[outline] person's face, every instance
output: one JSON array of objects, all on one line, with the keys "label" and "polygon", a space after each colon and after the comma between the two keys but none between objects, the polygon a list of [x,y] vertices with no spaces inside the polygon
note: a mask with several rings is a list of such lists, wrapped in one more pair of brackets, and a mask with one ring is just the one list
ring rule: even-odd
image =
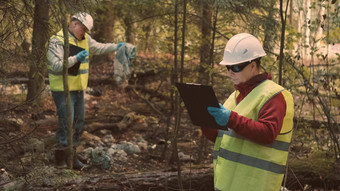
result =
[{"label": "person's face", "polygon": [[84,38],[84,37],[87,31],[88,31],[86,27],[81,22],[77,21],[75,21],[74,23],[73,21],[72,30],[72,31],[75,37],[79,40],[85,39]]},{"label": "person's face", "polygon": [[[258,69],[256,65],[256,62],[252,61],[252,62],[248,64],[242,68],[242,64],[238,69],[237,66],[238,65],[230,66],[229,65],[228,71],[228,75],[234,84],[237,85],[241,83],[243,83],[247,81],[251,78],[259,73]],[[239,70],[234,70],[229,68],[232,67],[236,67],[234,68]],[[239,68],[241,68],[241,70],[242,71],[238,71],[240,70]]]}]

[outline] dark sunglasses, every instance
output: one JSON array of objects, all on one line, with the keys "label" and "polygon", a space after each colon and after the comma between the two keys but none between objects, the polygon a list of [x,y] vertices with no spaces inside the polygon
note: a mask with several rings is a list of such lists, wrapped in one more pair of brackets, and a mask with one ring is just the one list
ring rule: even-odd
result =
[{"label": "dark sunglasses", "polygon": [[239,72],[240,72],[248,65],[253,61],[249,61],[247,62],[246,62],[234,65],[226,65],[226,68],[229,70],[227,71],[231,70],[236,73]]}]

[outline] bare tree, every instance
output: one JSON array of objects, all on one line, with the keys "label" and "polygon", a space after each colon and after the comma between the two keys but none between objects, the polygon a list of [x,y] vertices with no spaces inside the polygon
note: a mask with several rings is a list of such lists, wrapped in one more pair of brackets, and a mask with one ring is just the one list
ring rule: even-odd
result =
[{"label": "bare tree", "polygon": [[68,26],[66,20],[67,22],[66,14],[67,16],[67,11],[66,4],[65,0],[60,0],[59,3],[59,7],[61,15],[62,26],[64,37],[64,47],[63,74],[63,82],[65,98],[66,101],[67,121],[68,145],[68,152],[67,163],[70,169],[74,168],[73,167],[73,159],[74,155],[73,148],[73,130],[72,113],[70,95],[68,84],[68,68],[69,46]]},{"label": "bare tree", "polygon": [[[180,106],[180,101],[179,96],[176,96],[176,108],[175,127],[174,134],[172,143],[173,149],[172,156],[171,158],[177,162],[178,181],[178,185],[180,190],[183,190],[183,186],[181,174],[181,166],[180,161],[178,157],[178,149],[177,144],[179,128],[180,128],[180,123],[181,119],[182,109]],[[186,13],[187,1],[185,0],[183,2],[183,16],[182,20],[183,24],[182,25],[182,32],[181,51],[181,59],[180,74],[179,79],[180,77],[180,82],[183,82],[183,69],[184,65],[185,45],[185,39],[186,19]],[[174,5],[177,6],[177,0]],[[175,49],[177,48],[176,46]]]},{"label": "bare tree", "polygon": [[282,77],[283,66],[284,60],[284,52],[285,36],[285,30],[287,17],[287,13],[289,2],[289,0],[287,0],[285,11],[284,13],[283,10],[283,0],[280,0],[280,10],[281,26],[281,38],[280,51],[280,55],[279,60],[280,58],[279,67],[279,82],[277,82],[281,85],[283,84]]}]

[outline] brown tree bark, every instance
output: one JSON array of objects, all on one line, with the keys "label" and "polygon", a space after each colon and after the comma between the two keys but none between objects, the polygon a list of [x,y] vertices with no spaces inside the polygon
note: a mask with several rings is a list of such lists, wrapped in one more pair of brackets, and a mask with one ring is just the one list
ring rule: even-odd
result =
[{"label": "brown tree bark", "polygon": [[[115,19],[113,7],[111,1],[102,1],[103,6],[97,9],[96,12],[96,17],[94,17],[94,27],[92,37],[99,42],[105,43],[109,43],[114,42],[114,31]],[[111,54],[106,54],[104,55],[96,55],[92,56],[91,61],[91,63],[103,63],[112,62],[115,55]]]},{"label": "brown tree bark", "polygon": [[201,74],[198,83],[207,84],[209,83],[209,73],[207,69],[210,65],[210,45],[211,35],[212,29],[211,31],[212,25],[212,14],[213,10],[211,6],[209,6],[209,3],[205,1],[201,1],[201,9],[202,13],[200,25],[202,39],[201,37],[201,42],[199,50],[200,58],[200,62],[199,73]]},{"label": "brown tree bark", "polygon": [[284,50],[285,44],[284,46],[285,40],[285,31],[287,16],[287,11],[289,3],[289,0],[287,1],[285,11],[284,13],[283,8],[283,0],[280,0],[280,9],[281,27],[281,34],[280,49],[279,66],[279,80],[278,84],[282,85],[284,84],[283,79],[283,73],[284,55]]},{"label": "brown tree bark", "polygon": [[[133,32],[133,27],[132,18],[130,17],[125,17],[123,20],[126,27],[125,34],[126,42],[132,43],[133,45],[134,41]],[[150,28],[151,30],[151,27]]]},{"label": "brown tree bark", "polygon": [[68,154],[67,161],[68,167],[73,170],[73,159],[74,155],[73,148],[73,130],[72,113],[70,95],[68,84],[68,66],[69,48],[69,43],[68,26],[66,20],[67,20],[66,15],[67,8],[66,7],[66,2],[67,1],[63,0],[59,2],[60,10],[62,22],[62,27],[64,35],[64,50],[63,71],[63,83],[65,96],[67,112],[67,131],[68,135],[67,139],[69,144],[68,143],[67,156]]},{"label": "brown tree bark", "polygon": [[271,7],[268,11],[267,20],[272,22],[265,22],[269,24],[265,24],[264,27],[264,37],[263,46],[265,50],[269,50],[271,51],[274,49],[275,45],[275,38],[276,34],[275,33],[276,29],[274,24],[275,22],[274,20],[276,12],[275,8],[276,2],[272,1],[270,1],[270,7]]},{"label": "brown tree bark", "polygon": [[34,19],[33,31],[32,46],[31,58],[29,61],[29,74],[28,91],[27,95],[26,100],[36,104],[40,105],[41,101],[41,97],[40,95],[43,89],[45,84],[44,79],[46,67],[46,58],[45,54],[46,52],[45,45],[48,40],[49,36],[49,25],[48,21],[49,15],[49,0],[35,0]]}]

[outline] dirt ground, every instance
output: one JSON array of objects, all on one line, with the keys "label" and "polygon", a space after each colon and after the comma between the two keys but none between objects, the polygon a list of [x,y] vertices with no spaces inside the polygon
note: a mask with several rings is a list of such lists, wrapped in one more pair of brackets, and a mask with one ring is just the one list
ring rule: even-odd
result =
[{"label": "dirt ground", "polygon": [[[163,173],[176,172],[176,163],[170,161],[172,151],[169,139],[173,133],[173,123],[168,129],[164,120],[159,122],[159,116],[153,114],[152,109],[141,100],[135,96],[133,92],[121,90],[117,91],[106,86],[101,86],[101,96],[93,96],[86,93],[86,123],[85,130],[92,124],[114,124],[120,121],[127,114],[133,112],[134,119],[129,126],[124,129],[118,129],[114,128],[108,131],[114,138],[115,142],[119,143],[123,141],[132,141],[137,137],[141,137],[147,141],[147,147],[138,154],[128,155],[124,161],[116,161],[109,170],[103,170],[93,167],[87,169],[76,173],[84,178],[81,179],[96,177],[104,177],[108,175],[139,174],[146,172],[152,172]],[[2,173],[9,174],[10,180],[1,182],[4,185],[9,182],[15,181],[17,177],[25,177],[36,169],[45,166],[54,167],[53,144],[54,134],[57,128],[56,110],[52,98],[47,90],[44,100],[43,105],[39,111],[27,108],[23,105],[9,110],[6,114],[8,120],[4,120],[8,124],[2,124],[0,131],[3,138],[0,147],[3,153],[0,158]],[[192,158],[182,162],[183,170],[194,170],[198,168],[196,163],[198,146],[201,136],[197,127],[184,124],[179,131],[178,146],[178,150],[184,153]],[[200,160],[199,168],[209,170],[211,167],[212,161],[210,151],[212,144],[207,142],[206,150]],[[1,99],[2,108],[10,108],[15,105],[15,98],[11,96],[6,96]],[[35,142],[32,146],[30,141],[35,138],[45,142],[44,149],[35,148]],[[98,131],[93,131],[93,136],[103,137]],[[28,181],[26,189],[36,186]],[[82,140],[86,148],[87,140]],[[23,145],[31,145],[32,148],[26,147]],[[17,99],[22,99],[19,94]],[[186,124],[189,121],[183,120]],[[157,122],[149,120],[151,118]],[[64,190],[62,186],[59,190]],[[65,188],[69,187],[66,183]],[[42,190],[44,186],[40,185]]]}]

